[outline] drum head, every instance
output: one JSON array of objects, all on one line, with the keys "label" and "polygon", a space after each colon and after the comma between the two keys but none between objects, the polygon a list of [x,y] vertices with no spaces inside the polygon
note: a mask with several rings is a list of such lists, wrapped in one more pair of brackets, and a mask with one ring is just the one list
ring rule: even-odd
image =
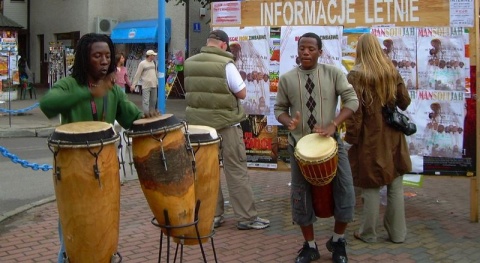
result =
[{"label": "drum head", "polygon": [[314,161],[319,160],[332,155],[337,151],[336,141],[331,137],[325,137],[315,133],[304,136],[300,139],[297,144],[295,148],[297,155],[301,158],[306,161]]},{"label": "drum head", "polygon": [[129,136],[134,137],[139,135],[152,134],[158,133],[164,131],[166,132],[175,129],[179,128],[183,125],[181,121],[172,114],[165,114],[150,118],[144,118],[134,121],[132,126],[129,131],[124,132]]},{"label": "drum head", "polygon": [[119,136],[115,132],[112,125],[108,123],[104,122],[94,121],[88,121],[84,122],[78,122],[61,125],[57,127],[48,140],[48,143],[54,146],[59,145],[68,147],[85,145],[83,146],[94,146],[100,144],[105,144],[115,142]]},{"label": "drum head", "polygon": [[189,125],[188,128],[188,134],[185,134],[189,136],[189,141],[192,143],[201,143],[215,141],[219,139],[217,132],[213,127],[198,125]]}]

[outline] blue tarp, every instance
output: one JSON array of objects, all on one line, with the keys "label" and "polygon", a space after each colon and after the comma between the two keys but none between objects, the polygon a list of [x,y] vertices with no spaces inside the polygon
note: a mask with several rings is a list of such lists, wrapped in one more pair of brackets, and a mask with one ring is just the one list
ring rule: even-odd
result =
[{"label": "blue tarp", "polygon": [[[111,33],[111,38],[114,43],[158,43],[158,19],[148,19],[146,20],[135,20],[125,21],[118,23]],[[171,35],[171,18],[165,18],[165,42],[169,43]]]}]

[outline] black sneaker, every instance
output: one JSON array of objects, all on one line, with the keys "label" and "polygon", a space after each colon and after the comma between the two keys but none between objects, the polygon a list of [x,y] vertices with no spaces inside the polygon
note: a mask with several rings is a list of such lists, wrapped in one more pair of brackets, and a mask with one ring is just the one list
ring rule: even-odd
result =
[{"label": "black sneaker", "polygon": [[348,262],[348,258],[346,254],[346,247],[347,243],[345,239],[344,238],[340,238],[337,242],[333,242],[332,238],[330,238],[328,242],[326,244],[328,251],[332,252],[332,259],[334,263],[346,263]]},{"label": "black sneaker", "polygon": [[317,246],[315,247],[317,248],[311,248],[308,243],[309,242],[304,242],[302,249],[301,249],[298,251],[299,253],[295,260],[295,263],[308,263],[312,261],[316,260],[320,258],[320,255]]}]

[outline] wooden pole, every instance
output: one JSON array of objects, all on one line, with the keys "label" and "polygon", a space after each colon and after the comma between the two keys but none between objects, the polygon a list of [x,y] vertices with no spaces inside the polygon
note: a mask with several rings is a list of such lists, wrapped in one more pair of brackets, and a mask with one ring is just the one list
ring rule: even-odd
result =
[{"label": "wooden pole", "polygon": [[480,162],[478,158],[480,151],[480,107],[478,99],[478,95],[480,82],[480,60],[478,54],[479,32],[479,28],[480,20],[479,13],[480,9],[479,0],[475,0],[474,5],[474,30],[471,32],[475,34],[475,38],[469,38],[475,42],[471,44],[470,49],[472,57],[470,62],[474,62],[476,67],[476,89],[473,95],[476,99],[476,135],[476,155],[477,157],[474,177],[471,178],[471,186],[470,203],[471,209],[470,218],[471,222],[479,222],[479,213],[480,197],[479,193],[480,185],[480,180],[478,180],[478,173],[480,170]]}]

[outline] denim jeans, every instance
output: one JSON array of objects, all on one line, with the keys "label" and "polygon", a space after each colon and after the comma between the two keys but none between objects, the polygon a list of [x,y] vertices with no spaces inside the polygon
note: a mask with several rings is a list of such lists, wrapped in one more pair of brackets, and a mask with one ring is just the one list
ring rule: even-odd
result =
[{"label": "denim jeans", "polygon": [[64,259],[63,257],[65,250],[65,246],[63,238],[63,233],[62,228],[60,222],[60,220],[58,220],[58,229],[60,244],[60,250],[59,250],[57,262],[60,263],[64,263]]}]

